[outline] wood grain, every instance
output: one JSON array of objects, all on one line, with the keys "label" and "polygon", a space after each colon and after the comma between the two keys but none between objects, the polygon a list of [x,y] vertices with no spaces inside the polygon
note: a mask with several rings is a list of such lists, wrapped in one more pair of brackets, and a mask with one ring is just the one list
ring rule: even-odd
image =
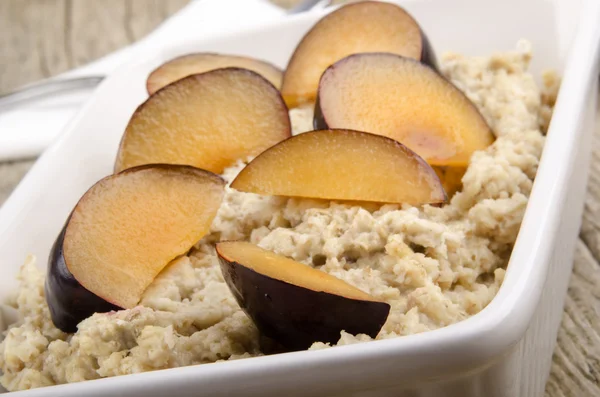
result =
[{"label": "wood grain", "polygon": [[[167,17],[186,4],[188,0],[1,0],[0,4],[0,93],[32,81],[51,76],[89,62],[143,37]],[[595,137],[590,179],[580,239],[577,245],[574,268],[552,365],[552,371],[546,387],[546,397],[585,397],[600,396],[600,157],[600,130]],[[34,162],[31,160],[0,164],[0,205]],[[289,7],[297,0],[273,0]]]},{"label": "wood grain", "polygon": [[575,253],[574,267],[569,286],[562,323],[558,335],[558,342],[554,354],[551,373],[546,390],[546,397],[559,397],[600,396],[600,226],[600,120],[597,119],[594,139],[590,173],[580,236]]},{"label": "wood grain", "polygon": [[29,82],[54,75],[87,63],[135,41],[141,38],[152,30],[167,17],[187,3],[189,0],[104,0],[100,1],[76,0],[2,0],[0,6],[0,92],[9,90]]}]

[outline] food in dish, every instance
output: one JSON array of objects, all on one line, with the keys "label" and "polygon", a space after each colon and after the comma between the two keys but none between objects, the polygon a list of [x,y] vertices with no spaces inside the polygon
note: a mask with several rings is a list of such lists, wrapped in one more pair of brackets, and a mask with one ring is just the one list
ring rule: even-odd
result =
[{"label": "food in dish", "polygon": [[212,53],[196,53],[181,56],[173,59],[161,65],[148,75],[146,86],[150,96],[160,89],[178,80],[194,74],[199,74],[213,70],[230,67],[234,67],[241,68],[253,71],[261,75],[278,89],[281,87],[283,71],[270,63],[252,58],[233,55]]},{"label": "food in dish", "polygon": [[418,60],[437,69],[437,63],[433,48],[425,34],[415,19],[402,8],[390,3],[371,1],[362,1],[342,7],[326,16],[314,25],[297,46],[284,73],[281,92],[289,106],[294,107],[314,100],[322,73],[331,65],[349,55],[368,52],[387,52]]},{"label": "food in dish", "polygon": [[187,166],[165,165],[148,165],[129,169],[115,175],[104,178],[89,189],[77,204],[56,241],[50,255],[45,293],[54,325],[66,332],[76,332],[78,323],[96,313],[135,307],[148,286],[166,265],[174,258],[189,251],[190,247],[208,232],[224,195],[224,180],[215,174]]},{"label": "food in dish", "polygon": [[486,149],[494,141],[494,135],[484,119],[474,105],[462,92],[432,69],[414,60],[388,53],[354,54],[337,62],[328,68],[321,77],[315,111],[315,128],[345,128],[381,134],[403,143],[433,165],[450,166],[466,166],[474,151]]},{"label": "food in dish", "polygon": [[[1,383],[10,391],[153,370],[258,356],[273,352],[264,346],[265,331],[256,314],[269,312],[263,300],[249,311],[247,301],[236,301],[236,284],[242,280],[227,280],[229,264],[234,262],[251,267],[249,258],[235,257],[244,249],[220,254],[228,261],[223,274],[216,247],[224,241],[237,241],[234,246],[250,244],[261,252],[254,258],[275,258],[276,267],[291,263],[332,277],[389,306],[384,324],[369,319],[358,329],[345,324],[337,339],[332,335],[294,339],[293,327],[283,326],[275,337],[290,349],[309,346],[310,350],[404,336],[437,329],[463,320],[481,311],[495,296],[502,283],[511,251],[520,227],[543,148],[545,127],[551,112],[550,97],[527,70],[532,55],[529,43],[522,41],[514,51],[479,57],[467,57],[452,53],[442,56],[438,72],[470,100],[496,138],[488,146],[474,151],[465,166],[428,164],[441,175],[442,186],[457,190],[447,203],[384,203],[380,196],[368,202],[339,199],[277,196],[239,191],[232,182],[248,167],[255,167],[262,155],[242,150],[222,161],[211,163],[226,182],[223,198],[206,235],[198,241],[186,240],[189,249],[166,260],[171,262],[151,281],[135,307],[104,313],[97,312],[79,323],[75,333],[64,333],[53,323],[44,289],[44,276],[29,256],[19,275],[20,288],[7,304],[19,314],[0,345]],[[280,98],[274,88],[255,97],[272,105],[263,107],[267,115],[278,114],[269,125],[285,126],[292,122],[293,139],[284,127],[281,134],[264,133],[273,140],[262,151],[291,142],[301,142],[302,133],[310,140],[313,120],[313,103],[285,110]],[[218,132],[211,137],[221,151],[220,139],[230,139],[235,131],[215,122],[227,110],[235,120],[249,120],[253,129],[258,123],[257,118],[246,118],[225,106],[204,117]],[[155,134],[157,146],[171,144],[174,162],[185,163],[191,152],[186,139],[167,141]],[[378,146],[365,143],[373,159],[365,159],[364,148],[354,147],[354,154],[339,160],[377,164]],[[153,94],[148,103],[189,79],[196,81],[232,70],[223,69],[181,79]],[[254,88],[270,83],[252,71],[243,72]],[[193,150],[212,161],[213,151],[207,146],[193,144]],[[414,107],[414,112],[426,112],[431,119],[442,116],[426,107]],[[163,117],[163,107],[157,106],[147,117]],[[173,131],[189,117],[173,118]],[[390,172],[379,166],[359,173]],[[216,84],[223,99],[230,87]],[[331,150],[331,144],[324,140],[318,150]],[[439,102],[451,97],[454,106],[456,95],[434,97]],[[321,313],[332,308],[326,299],[321,308]],[[295,277],[290,284],[304,287]],[[383,183],[396,183],[395,175]],[[402,183],[408,183],[414,175],[407,175]],[[205,95],[207,91],[195,90],[195,95]],[[261,172],[274,171],[272,164]],[[285,291],[299,291],[286,285]],[[278,325],[291,320],[285,316]]]},{"label": "food in dish", "polygon": [[357,288],[335,277],[247,242],[240,241],[218,242],[216,248],[224,278],[241,307],[253,320],[259,330],[266,336],[274,339],[286,348],[296,350],[306,349],[316,342],[336,343],[342,331],[354,334],[366,334],[373,338],[376,337],[388,316],[390,308],[389,304],[376,299]]},{"label": "food in dish", "polygon": [[450,199],[454,194],[462,189],[462,179],[468,167],[435,166],[432,167],[438,176],[447,195]]},{"label": "food in dish", "polygon": [[135,111],[124,133],[117,156],[115,167],[116,172],[135,166],[154,163],[185,164],[219,173],[236,161],[257,155],[269,147],[290,136],[291,132],[288,110],[278,90],[263,77],[252,71],[239,68],[224,68],[186,77],[173,83],[152,95]]},{"label": "food in dish", "polygon": [[358,131],[337,129],[311,131],[285,140],[263,152],[246,166],[230,185],[236,190],[264,195],[298,197],[344,201],[357,201],[419,205],[442,203],[446,201],[446,194],[435,171],[419,156],[398,142],[381,136]]}]

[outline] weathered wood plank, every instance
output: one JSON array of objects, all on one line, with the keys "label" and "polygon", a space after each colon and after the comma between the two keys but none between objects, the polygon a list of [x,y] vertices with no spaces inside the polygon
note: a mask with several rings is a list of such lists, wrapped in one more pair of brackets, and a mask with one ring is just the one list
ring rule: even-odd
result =
[{"label": "weathered wood plank", "polygon": [[33,164],[35,160],[30,160],[26,161],[10,162],[0,163],[0,206],[8,197],[12,191],[27,172]]},{"label": "weathered wood plank", "polygon": [[126,11],[129,1],[113,0],[93,1],[67,0],[67,30],[67,38],[66,49],[71,65],[75,66],[87,63],[97,58],[103,54],[107,54],[131,42],[135,38],[128,36],[126,15]]},{"label": "weathered wood plank", "polygon": [[582,222],[581,237],[590,250],[597,262],[600,258],[600,142],[599,144],[600,137],[597,136],[594,144],[591,164],[590,175],[588,183],[588,193],[586,197],[584,216]]},{"label": "weathered wood plank", "polygon": [[77,66],[83,65],[141,38],[151,31],[167,17],[185,5],[190,0],[107,0],[99,1],[77,0],[2,0],[0,4],[0,93],[10,90],[24,84],[60,73]]},{"label": "weathered wood plank", "polygon": [[140,39],[157,26],[169,16],[183,7],[190,0],[170,0],[166,1],[160,0],[131,0],[127,2],[127,19],[126,26],[132,41]]},{"label": "weathered wood plank", "polygon": [[67,23],[67,1],[47,0],[27,1],[9,0],[0,2],[0,92],[6,91],[31,81],[50,76],[69,69],[71,65],[65,46],[67,36],[65,27]]},{"label": "weathered wood plank", "polygon": [[558,343],[554,353],[551,376],[548,381],[546,392],[546,397],[559,397],[600,396],[600,269],[591,252],[581,239],[577,245],[574,270],[570,281],[569,292],[565,304],[565,310],[558,336]]}]

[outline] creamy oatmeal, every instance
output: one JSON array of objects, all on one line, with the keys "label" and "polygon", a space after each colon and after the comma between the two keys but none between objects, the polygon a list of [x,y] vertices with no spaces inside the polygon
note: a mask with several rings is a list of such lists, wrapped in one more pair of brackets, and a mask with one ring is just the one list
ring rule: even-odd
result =
[{"label": "creamy oatmeal", "polygon": [[[28,258],[19,275],[20,288],[7,304],[18,311],[19,319],[7,332],[0,348],[1,383],[9,391],[180,366],[243,358],[261,355],[259,335],[253,323],[240,309],[223,280],[212,243],[219,240],[244,239],[333,275],[390,304],[391,312],[377,339],[383,339],[433,330],[462,320],[481,311],[495,296],[503,280],[508,259],[523,216],[544,143],[543,131],[548,124],[558,82],[551,76],[544,77],[549,89],[541,90],[527,70],[531,54],[528,42],[520,42],[516,51],[492,56],[467,58],[457,54],[447,54],[442,61],[442,72],[474,102],[495,132],[497,139],[487,150],[475,153],[463,178],[463,189],[444,207],[391,206],[364,208],[320,201],[263,197],[227,188],[225,198],[213,223],[211,234],[197,244],[189,254],[172,262],[147,290],[139,306],[130,310],[94,315],[81,323],[75,335],[64,334],[52,324],[44,295],[44,276],[32,257]],[[312,107],[303,107],[290,111],[295,134],[312,129]],[[352,335],[342,332],[338,345],[370,341],[367,335]],[[241,162],[225,171],[224,177],[230,182],[245,164]],[[327,344],[315,343],[310,349],[327,348]]]}]

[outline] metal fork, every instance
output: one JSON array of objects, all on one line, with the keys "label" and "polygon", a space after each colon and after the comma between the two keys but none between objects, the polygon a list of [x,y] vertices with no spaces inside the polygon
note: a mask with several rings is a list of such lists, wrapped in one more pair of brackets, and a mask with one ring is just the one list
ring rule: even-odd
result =
[{"label": "metal fork", "polygon": [[[0,95],[0,112],[6,109],[25,103],[64,92],[68,92],[86,88],[94,88],[104,80],[106,76],[102,75],[94,75],[92,76],[66,78],[53,78],[30,84],[8,93]],[[331,0],[304,0],[287,11],[288,15],[300,13],[314,9],[318,9],[326,7],[331,4]]]}]

